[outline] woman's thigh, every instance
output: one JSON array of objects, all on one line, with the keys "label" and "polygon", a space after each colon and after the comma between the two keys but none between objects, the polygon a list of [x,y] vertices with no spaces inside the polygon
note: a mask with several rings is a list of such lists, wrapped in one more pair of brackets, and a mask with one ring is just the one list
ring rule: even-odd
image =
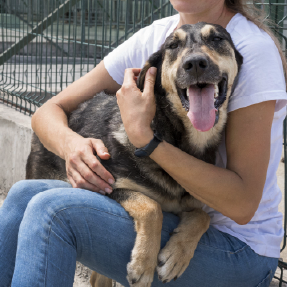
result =
[{"label": "woman's thigh", "polygon": [[60,188],[67,187],[71,187],[71,185],[65,182],[53,180],[24,180],[16,183],[10,190],[3,204],[0,209],[0,282],[0,286],[10,286],[14,269],[18,237],[19,227],[24,215],[24,213],[29,202],[36,194],[56,187]]},{"label": "woman's thigh", "polygon": [[[33,254],[40,249],[46,258],[41,257],[41,261],[48,268],[45,275],[46,279],[52,278],[57,269],[63,269],[63,261],[59,259],[69,252],[67,256],[71,260],[76,259],[92,269],[117,281],[125,286],[129,286],[126,279],[127,273],[126,269],[136,237],[133,220],[119,204],[105,196],[85,190],[69,188],[58,188],[43,192],[34,196],[27,208],[20,232],[25,233],[27,240],[42,231],[43,239],[39,238],[39,242],[34,244],[20,243],[18,250],[22,247]],[[257,255],[245,244],[236,238],[210,227],[202,237],[195,252],[194,256],[184,274],[175,281],[170,282],[168,286],[218,286],[222,287],[227,286],[269,286],[272,276],[277,264],[277,260]],[[164,213],[161,243],[161,247],[165,246],[170,237],[170,233],[176,228],[179,222],[179,217],[169,213]],[[162,286],[156,275],[152,286]],[[19,250],[19,257],[27,260],[27,252],[24,257]],[[39,227],[31,229],[31,225]]]},{"label": "woman's thigh", "polygon": [[[169,282],[167,286],[196,287],[200,286],[203,287],[228,287],[232,286],[245,287],[258,286],[262,287],[269,286],[277,266],[278,259],[264,257],[257,254],[247,245],[238,239],[228,234],[221,232],[211,226],[202,237],[188,267],[181,277],[174,281]],[[126,268],[127,264],[130,260],[131,253],[135,240],[136,234],[134,230],[133,222],[126,212],[122,210],[121,205],[116,207],[120,209],[116,214],[112,211],[109,215],[109,219],[101,225],[101,234],[105,233],[105,238],[100,238],[103,248],[97,249],[91,250],[92,258],[92,264],[90,268],[115,280],[125,286],[129,286],[126,277],[127,273]],[[164,213],[161,240],[161,249],[165,246],[169,239],[172,232],[177,226],[179,222],[179,218],[171,213]],[[156,272],[152,286],[166,286],[158,278]],[[89,262],[82,261],[83,263],[89,265]],[[105,230],[105,224],[109,230]],[[99,238],[95,241],[98,243]],[[114,224],[110,224],[111,220]]]}]

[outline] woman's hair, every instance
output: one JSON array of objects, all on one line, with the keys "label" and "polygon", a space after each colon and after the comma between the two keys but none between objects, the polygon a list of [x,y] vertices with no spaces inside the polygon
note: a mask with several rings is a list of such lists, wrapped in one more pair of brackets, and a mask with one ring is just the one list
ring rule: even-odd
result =
[{"label": "woman's hair", "polygon": [[269,27],[268,28],[267,24],[274,26],[276,26],[276,24],[269,19],[266,19],[266,15],[264,10],[262,9],[257,8],[256,6],[251,4],[246,3],[251,1],[243,0],[225,0],[225,4],[227,8],[231,11],[235,13],[240,13],[255,24],[261,29],[268,33],[273,40],[277,47],[280,54],[283,66],[285,76],[286,86],[287,88],[287,67],[286,58],[281,48],[281,45],[277,38],[273,33]]}]

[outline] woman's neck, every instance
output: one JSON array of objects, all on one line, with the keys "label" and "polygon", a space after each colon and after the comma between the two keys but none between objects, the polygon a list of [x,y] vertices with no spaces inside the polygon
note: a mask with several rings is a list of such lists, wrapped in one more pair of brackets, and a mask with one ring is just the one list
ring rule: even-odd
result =
[{"label": "woman's neck", "polygon": [[212,7],[211,8],[207,10],[200,13],[189,13],[179,12],[180,18],[179,24],[178,24],[177,28],[178,28],[185,24],[195,24],[199,22],[205,22],[213,24],[217,24],[220,25],[225,28],[231,19],[235,14],[235,13],[230,11],[224,6],[216,5],[218,6]]}]

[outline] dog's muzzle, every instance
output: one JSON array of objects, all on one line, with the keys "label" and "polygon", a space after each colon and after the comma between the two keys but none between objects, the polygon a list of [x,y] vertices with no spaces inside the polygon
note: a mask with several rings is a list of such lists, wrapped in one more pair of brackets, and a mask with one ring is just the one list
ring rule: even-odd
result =
[{"label": "dog's muzzle", "polygon": [[226,75],[223,75],[219,83],[216,84],[212,83],[198,83],[191,85],[184,89],[178,88],[178,92],[182,103],[183,108],[187,111],[187,115],[194,127],[198,130],[203,132],[211,129],[217,122],[219,118],[219,109],[222,105],[226,99],[227,87],[227,83],[228,79]]}]

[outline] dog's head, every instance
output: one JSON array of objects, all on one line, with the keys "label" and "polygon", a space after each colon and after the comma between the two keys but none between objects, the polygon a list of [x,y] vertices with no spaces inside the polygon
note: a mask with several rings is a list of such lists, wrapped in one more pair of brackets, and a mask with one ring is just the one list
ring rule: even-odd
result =
[{"label": "dog's head", "polygon": [[160,94],[164,93],[172,107],[173,111],[182,119],[186,127],[196,132],[205,132],[216,129],[222,130],[227,118],[227,108],[229,97],[231,96],[233,85],[243,60],[239,52],[236,50],[229,34],[224,28],[218,25],[209,24],[203,22],[193,25],[184,25],[180,28],[174,31],[166,40],[159,51],[153,54],[146,63],[142,70],[138,80],[138,88],[143,89],[145,75],[148,69],[152,66],[157,67],[157,76],[155,88],[155,94]]}]

